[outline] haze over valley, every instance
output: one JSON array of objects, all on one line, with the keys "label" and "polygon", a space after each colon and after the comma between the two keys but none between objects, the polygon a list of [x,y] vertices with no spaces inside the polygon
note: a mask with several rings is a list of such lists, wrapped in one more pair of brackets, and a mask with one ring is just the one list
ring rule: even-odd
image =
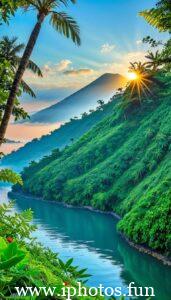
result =
[{"label": "haze over valley", "polygon": [[[30,118],[18,123],[11,123],[8,128],[7,133],[7,137],[16,141],[20,140],[20,144],[18,143],[5,143],[3,146],[3,152],[7,154],[14,150],[18,149],[26,143],[30,141],[35,138],[39,138],[43,135],[49,134],[52,131],[59,128],[62,124],[68,121],[75,116],[79,118],[84,112],[89,113],[89,110],[97,109],[96,108],[98,105],[97,100],[103,100],[106,104],[110,99],[116,92],[118,88],[124,87],[127,81],[125,77],[119,74],[105,73],[89,84],[67,97],[60,101],[56,101],[56,103],[34,113],[30,115]],[[36,107],[36,99],[35,101],[34,107]]]}]

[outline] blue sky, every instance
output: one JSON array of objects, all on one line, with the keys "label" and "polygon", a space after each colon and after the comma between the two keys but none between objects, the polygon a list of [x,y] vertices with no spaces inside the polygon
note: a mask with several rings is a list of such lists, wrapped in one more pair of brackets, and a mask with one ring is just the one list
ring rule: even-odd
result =
[{"label": "blue sky", "polygon": [[[44,79],[38,79],[27,71],[25,78],[37,91],[39,100],[43,102],[60,99],[90,82],[105,72],[119,73],[124,74],[127,69],[129,61],[138,60],[142,59],[146,50],[141,41],[144,36],[149,35],[158,39],[166,38],[165,34],[160,34],[153,28],[146,23],[144,19],[138,16],[139,11],[153,7],[156,2],[155,0],[78,0],[76,5],[69,5],[67,10],[63,7],[60,9],[66,11],[76,19],[80,27],[82,43],[80,47],[75,46],[71,41],[66,39],[55,31],[49,24],[47,19],[43,27],[39,38],[31,59],[41,66],[44,72]],[[36,16],[33,11],[26,14],[20,11],[12,18],[9,26],[2,26],[0,35],[8,34],[10,36],[18,36],[20,41],[26,43],[36,20]],[[28,102],[32,100],[27,98]]]},{"label": "blue sky", "polygon": [[[148,46],[144,46],[141,41],[143,37],[149,35],[156,39],[167,39],[167,34],[161,34],[156,30],[146,23],[144,19],[137,15],[139,11],[154,7],[156,0],[77,0],[77,4],[68,6],[67,12],[76,19],[80,27],[82,43],[80,47],[75,46],[71,41],[66,39],[49,26],[48,19],[44,24],[37,43],[33,53],[32,58],[43,70],[44,77],[40,79],[34,76],[29,72],[24,73],[26,82],[30,84],[35,91],[37,96],[36,100],[24,95],[21,101],[23,107],[30,113],[32,113],[55,103],[98,77],[106,72],[119,73],[125,75],[130,61],[143,60]],[[19,41],[26,43],[33,27],[36,21],[36,16],[33,11],[26,14],[20,11],[12,18],[9,26],[2,25],[0,35],[19,36]],[[8,127],[7,138],[19,140],[26,142],[34,137],[39,137],[55,128],[38,124],[33,128],[28,124],[12,124]],[[3,152],[11,151],[8,147]]]}]

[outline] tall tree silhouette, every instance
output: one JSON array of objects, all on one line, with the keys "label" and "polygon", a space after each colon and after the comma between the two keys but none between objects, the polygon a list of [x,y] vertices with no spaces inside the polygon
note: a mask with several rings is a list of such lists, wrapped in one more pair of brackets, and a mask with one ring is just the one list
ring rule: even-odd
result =
[{"label": "tall tree silhouette", "polygon": [[[64,12],[59,12],[58,10],[63,3],[65,6],[68,4],[69,0],[27,0],[24,4],[23,9],[26,11],[31,8],[37,11],[37,21],[33,29],[22,57],[13,82],[7,102],[3,117],[0,126],[0,145],[2,144],[4,139],[7,128],[14,105],[16,95],[24,73],[28,65],[29,61],[31,55],[35,45],[41,29],[43,23],[48,16],[49,16],[50,23],[55,30],[62,34],[66,37],[72,39],[72,41],[78,45],[80,45],[80,31],[78,26],[75,20],[69,16]],[[77,0],[70,0],[74,4]]]},{"label": "tall tree silhouette", "polygon": [[[17,42],[18,38],[17,37],[9,38],[8,36],[4,36],[0,41],[0,59],[4,60],[4,59],[9,62],[10,62],[10,65],[14,73],[15,74],[19,65],[21,61],[21,57],[19,56],[20,52],[24,49],[24,44],[18,44]],[[31,71],[41,77],[42,77],[42,73],[40,69],[33,61],[29,60],[27,65],[27,69]],[[23,91],[27,93],[33,97],[35,97],[35,95],[33,91],[23,79],[21,81],[21,86]],[[3,72],[5,73],[5,67]]]}]

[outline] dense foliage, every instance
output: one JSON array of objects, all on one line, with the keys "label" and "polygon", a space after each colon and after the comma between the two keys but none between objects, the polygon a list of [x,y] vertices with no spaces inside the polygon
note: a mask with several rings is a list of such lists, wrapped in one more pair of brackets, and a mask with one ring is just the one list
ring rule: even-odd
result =
[{"label": "dense foliage", "polygon": [[[0,122],[2,119],[3,114],[4,110],[4,106],[5,108],[7,98],[9,94],[9,90],[13,80],[14,74],[13,69],[12,71],[10,62],[3,58],[2,59],[0,54]],[[22,92],[21,87],[20,89],[15,100],[15,109],[16,111],[19,107],[19,96],[20,96]],[[16,117],[17,115],[14,110],[13,112]]]},{"label": "dense foliage", "polygon": [[[156,28],[161,32],[167,32],[171,35],[171,1],[169,0],[159,0],[154,7],[148,10],[143,10],[145,11],[140,12],[140,16],[144,17],[145,20],[151,25]],[[148,43],[154,48],[163,45],[163,46],[162,50],[161,48],[159,54],[157,61],[158,60],[159,64],[164,64],[164,68],[168,70],[171,70],[171,39],[170,39],[164,43],[161,41],[155,41],[152,37],[148,36],[143,39],[143,42]]]},{"label": "dense foliage", "polygon": [[[59,299],[58,294],[62,292],[64,282],[68,286],[73,286],[78,288],[77,281],[84,282],[89,275],[85,273],[87,269],[79,270],[78,267],[73,266],[73,260],[71,259],[65,262],[58,258],[58,254],[54,254],[48,249],[44,248],[33,239],[30,234],[35,229],[35,225],[29,225],[32,218],[32,213],[30,210],[24,211],[21,214],[13,213],[13,203],[9,203],[8,205],[4,204],[0,206],[0,218],[1,222],[0,227],[0,299],[42,299],[47,298],[43,293],[38,296],[25,296],[17,297],[15,287],[19,287],[32,286],[33,288],[46,286],[47,288],[56,286],[57,288],[53,297],[49,295],[47,299]],[[84,298],[91,299],[91,297],[81,297]],[[77,297],[72,298],[77,300]],[[97,299],[100,297],[94,297]]]},{"label": "dense foliage", "polygon": [[[0,123],[2,120],[3,116],[6,106],[12,83],[14,79],[15,73],[17,69],[21,59],[19,55],[21,51],[24,47],[24,44],[18,44],[16,37],[10,39],[6,36],[0,39]],[[12,114],[15,120],[17,120],[21,118],[26,119],[28,115],[20,105],[20,97],[23,92],[27,93],[32,97],[36,97],[32,90],[24,80],[22,80],[19,87],[14,103],[14,108],[13,106]],[[39,76],[42,76],[41,70],[39,68],[34,62],[30,60],[26,68]]]},{"label": "dense foliage", "polygon": [[8,23],[10,18],[12,17],[10,16],[14,16],[14,14],[17,9],[21,3],[23,1],[17,0],[18,1],[12,0],[1,0],[0,3],[0,24],[1,26],[1,22],[5,22]]},{"label": "dense foliage", "polygon": [[139,14],[144,17],[147,22],[151,25],[155,27],[160,31],[162,32],[169,31],[167,32],[171,33],[171,4],[170,0],[158,0],[155,7],[144,11]]},{"label": "dense foliage", "polygon": [[[22,174],[24,181],[23,191],[49,200],[60,201],[76,205],[92,206],[97,209],[104,210],[111,210],[123,217],[119,224],[119,229],[135,242],[146,245],[164,252],[169,252],[170,246],[170,234],[171,222],[169,217],[171,205],[171,195],[169,190],[171,178],[171,161],[170,157],[171,125],[171,113],[170,109],[171,101],[171,86],[170,77],[160,78],[165,81],[165,89],[160,91],[157,97],[153,99],[149,98],[142,102],[141,107],[132,105],[130,110],[125,113],[120,107],[121,100],[117,100],[117,104],[113,108],[113,114],[105,118],[75,143],[62,151],[58,158],[54,159],[45,166],[42,166],[43,162],[31,164]],[[17,191],[19,187],[15,186],[14,190]]]}]

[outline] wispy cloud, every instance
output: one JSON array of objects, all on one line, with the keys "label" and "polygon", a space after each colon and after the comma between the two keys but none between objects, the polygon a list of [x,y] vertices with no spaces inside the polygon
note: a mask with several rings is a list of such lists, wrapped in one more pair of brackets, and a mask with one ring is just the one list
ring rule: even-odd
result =
[{"label": "wispy cloud", "polygon": [[62,72],[68,68],[72,63],[70,60],[66,59],[62,60],[59,63],[55,64],[46,64],[43,66],[43,70],[42,70],[44,75],[46,76],[49,75],[53,75],[57,73]]},{"label": "wispy cloud", "polygon": [[[43,78],[38,78],[36,75],[29,71],[26,71],[24,77],[26,81],[27,82],[34,88],[38,90],[62,89],[76,89],[80,88],[91,81],[91,76],[94,75],[94,70],[89,68],[76,68],[72,67],[72,61],[68,59],[63,59],[57,63],[53,64],[49,62],[42,66]],[[69,77],[71,76],[75,77],[75,79],[71,81]],[[79,78],[79,77],[81,76],[81,82]]]},{"label": "wispy cloud", "polygon": [[143,43],[142,40],[137,40],[136,43],[137,45],[141,45]]},{"label": "wispy cloud", "polygon": [[75,69],[71,70],[68,70],[63,72],[63,74],[67,75],[76,76],[86,76],[92,74],[94,71],[91,69]]},{"label": "wispy cloud", "polygon": [[73,63],[69,60],[67,59],[63,60],[61,60],[56,66],[56,71],[60,72],[63,71],[68,68],[69,65]]},{"label": "wispy cloud", "polygon": [[113,44],[106,43],[102,45],[100,51],[102,54],[106,54],[111,53],[116,46]]},{"label": "wispy cloud", "polygon": [[130,52],[121,54],[119,58],[118,58],[114,61],[110,63],[103,63],[99,69],[99,74],[100,72],[102,74],[106,72],[117,73],[124,75],[127,74],[128,69],[130,62],[141,61],[145,61],[145,52],[143,51],[134,51]]}]

